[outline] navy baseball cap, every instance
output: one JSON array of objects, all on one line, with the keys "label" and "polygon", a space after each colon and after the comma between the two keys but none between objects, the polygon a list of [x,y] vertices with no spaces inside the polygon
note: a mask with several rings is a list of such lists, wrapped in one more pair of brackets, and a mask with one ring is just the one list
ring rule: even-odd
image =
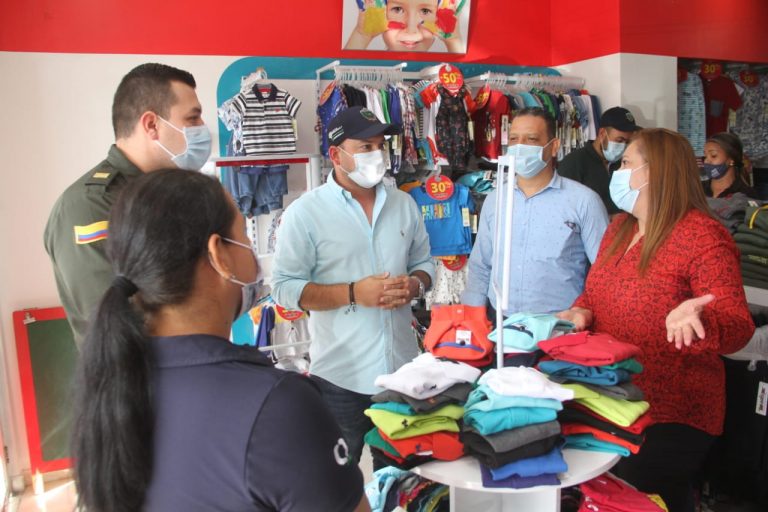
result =
[{"label": "navy baseball cap", "polygon": [[400,133],[400,128],[393,124],[381,123],[374,113],[366,107],[354,106],[340,112],[331,121],[328,126],[328,137],[330,144],[336,146],[348,139],[353,139],[360,140],[379,135],[394,135]]},{"label": "navy baseball cap", "polygon": [[635,123],[635,119],[632,113],[627,109],[620,107],[614,107],[605,111],[600,118],[600,127],[611,127],[624,132],[633,132],[641,129],[642,128]]}]

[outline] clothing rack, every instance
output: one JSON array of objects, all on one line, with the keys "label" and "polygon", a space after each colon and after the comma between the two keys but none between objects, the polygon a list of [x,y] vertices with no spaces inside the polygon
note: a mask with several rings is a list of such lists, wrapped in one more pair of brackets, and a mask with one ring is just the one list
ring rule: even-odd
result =
[{"label": "clothing rack", "polygon": [[[346,83],[355,84],[367,84],[400,82],[406,80],[411,80],[419,78],[419,73],[405,72],[402,70],[407,67],[408,63],[403,62],[390,66],[342,65],[340,60],[335,60],[315,70],[316,75],[315,88],[315,111],[316,113],[321,92],[321,75],[325,72],[333,70],[334,74],[333,80]],[[316,153],[321,154],[320,139],[318,137],[316,141]]]},{"label": "clothing rack", "polygon": [[562,90],[575,89],[582,89],[585,84],[585,79],[577,77],[568,77],[552,75],[537,75],[517,73],[510,75],[495,73],[489,71],[480,75],[466,79],[464,82],[470,85],[477,85],[484,82],[492,87],[502,88],[507,84],[513,84],[526,89],[539,88]]}]

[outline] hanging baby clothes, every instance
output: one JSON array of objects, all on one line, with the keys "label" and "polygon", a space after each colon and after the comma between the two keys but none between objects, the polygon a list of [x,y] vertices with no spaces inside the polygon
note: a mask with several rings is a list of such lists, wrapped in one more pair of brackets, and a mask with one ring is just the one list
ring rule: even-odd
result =
[{"label": "hanging baby clothes", "polygon": [[471,253],[472,248],[470,215],[476,212],[468,188],[456,182],[453,194],[445,200],[436,200],[428,194],[423,186],[412,189],[409,193],[415,200],[421,211],[429,237],[432,256],[451,256]]},{"label": "hanging baby clothes", "polygon": [[694,155],[700,156],[704,154],[704,147],[706,135],[705,102],[702,81],[699,75],[680,69],[678,73],[678,131],[688,139],[694,151]]},{"label": "hanging baby clothes", "polygon": [[[502,119],[505,115],[511,121],[510,110],[510,101],[505,94],[497,90],[482,90],[476,99],[478,107],[472,116],[474,128],[475,156],[496,160],[502,153],[502,146],[507,146],[507,141],[502,141],[501,134]],[[480,94],[486,94],[481,101]]]},{"label": "hanging baby clothes", "polygon": [[425,295],[425,301],[426,309],[431,310],[433,305],[440,304],[461,304],[460,296],[466,287],[468,272],[468,265],[464,264],[460,269],[456,270],[449,269],[442,258],[434,258],[435,266],[435,279],[432,288]]},{"label": "hanging baby clothes", "polygon": [[441,99],[440,105],[435,118],[435,132],[437,148],[447,159],[450,166],[455,170],[465,170],[471,153],[471,148],[468,127],[468,115],[464,100],[466,91],[463,87],[455,96],[444,87],[440,85],[436,87]]},{"label": "hanging baby clothes", "polygon": [[[736,121],[733,131],[742,140],[744,152],[751,160],[759,160],[768,156],[768,75],[759,75],[751,73],[745,76],[744,72],[734,72],[729,73],[735,84],[743,89],[742,97],[743,105],[737,110]],[[743,82],[742,77],[749,77],[748,83]]]},{"label": "hanging baby clothes", "polygon": [[328,136],[328,126],[333,118],[339,113],[347,108],[347,101],[340,87],[334,81],[326,89],[320,97],[317,109],[318,120],[320,136],[320,145],[322,154],[327,157],[329,145]]},{"label": "hanging baby clothes", "polygon": [[284,90],[278,88],[273,84],[255,84],[252,88],[240,93],[233,98],[232,107],[242,118],[242,125],[243,143],[247,155],[284,154],[296,153],[296,135],[293,122],[301,105],[300,101]]}]

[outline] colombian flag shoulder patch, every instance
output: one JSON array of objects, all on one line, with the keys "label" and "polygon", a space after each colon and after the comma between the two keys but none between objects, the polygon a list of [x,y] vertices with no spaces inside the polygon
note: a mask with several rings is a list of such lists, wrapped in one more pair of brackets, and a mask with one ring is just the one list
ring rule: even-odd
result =
[{"label": "colombian flag shoulder patch", "polygon": [[99,221],[97,222],[83,226],[74,226],[75,241],[77,245],[88,244],[107,239],[108,227],[108,221]]}]

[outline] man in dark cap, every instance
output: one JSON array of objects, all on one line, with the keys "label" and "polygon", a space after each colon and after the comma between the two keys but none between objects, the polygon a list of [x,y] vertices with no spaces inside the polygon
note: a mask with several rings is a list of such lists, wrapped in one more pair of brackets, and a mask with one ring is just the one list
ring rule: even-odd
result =
[{"label": "man in dark cap", "polygon": [[340,112],[328,126],[329,156],[334,168],[325,184],[301,196],[285,210],[277,236],[273,273],[272,294],[277,303],[286,308],[311,311],[309,325],[312,342],[310,371],[341,427],[348,445],[350,461],[358,461],[363,448],[363,435],[373,427],[363,411],[371,406],[371,396],[382,390],[373,384],[377,376],[393,372],[418,354],[418,347],[411,325],[410,302],[430,287],[434,274],[428,237],[420,210],[410,195],[382,183],[386,168],[386,136],[400,132],[396,125],[381,123],[372,111],[358,106]]},{"label": "man in dark cap", "polygon": [[589,142],[583,147],[568,154],[559,164],[557,170],[558,174],[564,177],[572,179],[587,186],[599,194],[610,216],[620,212],[619,208],[613,203],[609,191],[609,185],[612,172],[620,167],[620,161],[624,151],[634,132],[642,128],[636,125],[634,117],[630,111],[622,107],[614,107],[605,111],[600,119],[600,126],[595,140]]}]

